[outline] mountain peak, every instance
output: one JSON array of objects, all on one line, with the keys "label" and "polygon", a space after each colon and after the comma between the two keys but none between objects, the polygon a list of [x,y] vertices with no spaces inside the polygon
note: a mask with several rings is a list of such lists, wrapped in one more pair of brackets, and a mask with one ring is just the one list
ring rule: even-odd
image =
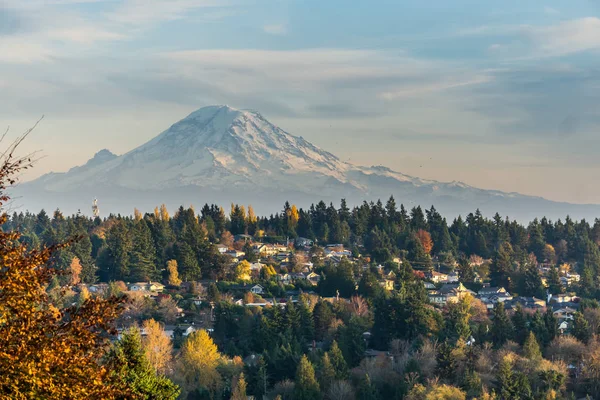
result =
[{"label": "mountain peak", "polygon": [[[149,204],[166,201],[165,196],[171,196],[172,201],[178,204],[199,200],[221,203],[230,201],[258,203],[265,208],[283,200],[295,199],[299,202],[322,200],[335,201],[342,197],[355,202],[385,198],[392,194],[406,204],[429,206],[434,203],[439,211],[464,215],[479,207],[484,212],[498,212],[519,218],[528,218],[545,214],[556,219],[567,210],[574,216],[574,206],[548,202],[542,199],[474,188],[461,182],[438,182],[409,176],[380,165],[369,167],[356,166],[342,161],[334,155],[317,147],[301,137],[293,135],[274,125],[257,111],[237,109],[224,105],[213,105],[196,110],[145,144],[118,157],[108,150],[101,150],[83,166],[73,168],[65,173],[49,174],[27,185],[32,192],[39,193],[32,197],[46,201],[52,193],[60,203],[48,208],[63,204],[65,194],[80,196],[78,208],[102,191],[103,205],[112,197],[116,207],[134,207],[146,200]],[[578,216],[598,215],[600,208],[580,206]],[[140,196],[134,201],[130,196]]]},{"label": "mountain peak", "polygon": [[110,151],[111,150],[105,149],[103,149],[99,151],[94,155],[93,159],[100,159],[105,160],[115,158],[118,156]]},{"label": "mountain peak", "polygon": [[246,113],[250,113],[249,111],[236,109],[226,105],[212,105],[210,106],[202,107],[191,113],[189,115],[179,122],[188,121],[192,121],[200,123],[215,119],[219,119],[222,123],[226,121],[230,122]]}]

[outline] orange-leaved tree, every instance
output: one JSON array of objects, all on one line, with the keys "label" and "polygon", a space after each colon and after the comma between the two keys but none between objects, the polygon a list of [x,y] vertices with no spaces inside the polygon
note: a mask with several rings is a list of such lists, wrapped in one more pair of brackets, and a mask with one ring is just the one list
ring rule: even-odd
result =
[{"label": "orange-leaved tree", "polygon": [[[102,299],[96,297],[87,299],[83,304],[61,309],[52,304],[46,292],[47,287],[57,272],[49,263],[54,253],[68,244],[60,244],[40,250],[30,250],[20,239],[19,232],[0,230],[0,397],[14,399],[123,399],[132,398],[124,386],[112,378],[100,360],[105,354],[113,328],[112,323],[119,311],[121,300],[116,298]],[[32,166],[31,157],[19,157],[15,155],[16,149],[31,130],[14,141],[0,157],[0,226],[7,222],[6,207],[9,197],[6,190],[16,182],[16,175]]]}]

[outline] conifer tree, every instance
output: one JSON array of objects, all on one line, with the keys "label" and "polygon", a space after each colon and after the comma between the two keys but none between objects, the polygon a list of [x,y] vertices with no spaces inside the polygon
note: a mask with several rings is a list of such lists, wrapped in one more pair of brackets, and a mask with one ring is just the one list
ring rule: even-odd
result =
[{"label": "conifer tree", "polygon": [[236,382],[234,390],[232,392],[231,400],[247,400],[247,396],[246,392],[247,386],[244,375],[242,372],[237,379]]},{"label": "conifer tree", "polygon": [[522,304],[518,303],[512,316],[512,322],[514,330],[514,334],[516,342],[522,345],[525,341],[528,335],[528,325],[527,317],[523,309]]},{"label": "conifer tree", "polygon": [[348,366],[342,352],[339,347],[337,342],[334,340],[331,345],[328,355],[330,359],[331,363],[334,368],[337,380],[342,380],[348,378]]},{"label": "conifer tree", "polygon": [[315,376],[315,372],[313,366],[304,354],[300,360],[296,374],[294,393],[294,400],[313,400],[321,398],[320,388]]},{"label": "conifer tree", "polygon": [[320,387],[323,391],[327,391],[330,386],[336,379],[336,373],[335,369],[332,364],[327,351],[323,356],[321,360],[319,371],[319,381]]},{"label": "conifer tree", "polygon": [[514,397],[516,390],[516,383],[514,379],[514,376],[512,364],[508,357],[504,357],[500,362],[497,375],[497,381],[496,385],[501,398],[507,400],[517,399]]},{"label": "conifer tree", "polygon": [[141,334],[138,329],[132,328],[124,334],[120,340],[115,343],[106,358],[106,364],[110,369],[115,380],[121,382],[129,388],[137,398],[149,400],[174,400],[178,398],[180,391],[179,387],[165,377],[157,374],[147,359],[142,346]]},{"label": "conifer tree", "polygon": [[492,341],[496,347],[501,347],[508,340],[512,337],[512,327],[511,322],[504,308],[504,304],[501,302],[499,302],[494,305],[493,313],[492,332]]},{"label": "conifer tree", "polygon": [[357,400],[379,400],[379,394],[376,387],[372,383],[370,378],[367,373],[361,380],[357,392]]},{"label": "conifer tree", "polygon": [[495,256],[492,264],[490,270],[491,286],[503,287],[510,291],[510,274],[512,270],[512,248],[509,243],[504,243],[498,250]]},{"label": "conifer tree", "polygon": [[542,357],[539,345],[533,332],[530,332],[528,337],[523,345],[523,355],[527,358],[532,361],[539,361]]},{"label": "conifer tree", "polygon": [[548,280],[548,288],[551,294],[555,295],[559,294],[564,293],[564,288],[562,284],[561,284],[559,272],[555,265],[553,265],[550,270]]},{"label": "conifer tree", "polygon": [[591,337],[591,330],[587,321],[584,316],[581,312],[577,312],[574,316],[572,332],[571,332],[573,336],[583,343],[587,344]]},{"label": "conifer tree", "polygon": [[527,296],[534,296],[539,298],[543,298],[545,292],[540,273],[536,264],[532,265],[529,265],[525,271],[523,279],[523,294]]}]

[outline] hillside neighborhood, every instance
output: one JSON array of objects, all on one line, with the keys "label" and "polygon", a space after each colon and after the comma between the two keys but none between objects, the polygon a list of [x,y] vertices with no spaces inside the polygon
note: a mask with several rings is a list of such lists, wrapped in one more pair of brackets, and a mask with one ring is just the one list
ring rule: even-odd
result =
[{"label": "hillside neighborhood", "polygon": [[[434,209],[396,207],[393,197],[386,202],[366,202],[351,209],[343,199],[339,207],[321,202],[305,210],[287,202],[280,213],[261,218],[250,207],[232,204],[228,215],[217,205],[206,205],[199,211],[181,206],[172,217],[164,205],[145,215],[135,209],[133,217],[88,218],[81,215],[65,217],[58,210],[50,217],[43,211],[37,214],[14,214],[4,223],[4,229],[20,229],[23,242],[37,248],[79,235],[71,247],[59,249],[51,264],[59,272],[46,288],[50,301],[60,309],[78,308],[98,299],[121,299],[124,307],[115,322],[116,334],[110,337],[114,347],[138,341],[143,347],[160,340],[165,347],[160,359],[161,376],[172,380],[187,398],[228,398],[237,390],[255,398],[297,398],[295,393],[305,386],[300,376],[308,373],[325,392],[324,398],[345,398],[368,392],[378,393],[367,399],[402,398],[418,389],[462,391],[475,398],[505,391],[515,398],[534,398],[533,394],[593,393],[594,357],[600,326],[600,286],[596,277],[600,271],[600,219],[591,225],[585,221],[536,219],[526,226],[496,215],[490,220],[477,211],[449,222]],[[201,349],[211,349],[212,364],[188,376],[196,356],[209,356]],[[511,376],[519,376],[518,385],[501,384]],[[147,357],[156,361],[155,347],[146,347]],[[444,385],[427,383],[435,377],[443,377]],[[454,367],[469,374],[455,375]],[[539,377],[555,379],[551,385]],[[346,397],[334,397],[339,389]],[[201,386],[196,379],[209,379]]]}]

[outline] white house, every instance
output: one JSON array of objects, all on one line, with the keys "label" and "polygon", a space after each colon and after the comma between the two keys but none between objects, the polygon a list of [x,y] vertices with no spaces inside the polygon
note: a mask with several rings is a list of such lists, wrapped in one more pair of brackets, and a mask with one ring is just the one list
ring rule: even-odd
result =
[{"label": "white house", "polygon": [[253,286],[250,290],[253,294],[264,294],[264,289],[261,285],[257,284],[258,285]]},{"label": "white house", "polygon": [[229,250],[225,252],[225,254],[233,258],[239,258],[244,256],[246,254],[242,251],[234,250]]},{"label": "white house", "polygon": [[251,271],[260,272],[261,270],[261,269],[266,265],[259,262],[255,262],[257,263],[253,263],[250,265],[250,269]]},{"label": "white house", "polygon": [[157,292],[161,292],[164,290],[165,286],[157,282],[138,282],[136,283],[128,284],[128,290],[131,291],[140,291]]},{"label": "white house", "polygon": [[455,271],[448,274],[447,282],[450,283],[458,283],[459,281],[459,274]]},{"label": "white house", "polygon": [[309,239],[301,237],[297,237],[295,241],[296,246],[301,247],[309,247],[313,246],[313,241]]},{"label": "white house", "polygon": [[[189,325],[185,326],[186,325],[178,327],[183,330],[183,337],[187,337],[188,336],[192,333],[196,331],[196,329],[193,325]],[[164,328],[164,332],[168,337],[173,338],[174,336],[174,332],[177,327],[175,326],[170,325],[166,325]]]},{"label": "white house", "polygon": [[448,283],[448,275],[446,274],[435,271],[431,271],[429,278],[432,282],[437,283]]},{"label": "white house", "polygon": [[292,278],[290,274],[286,273],[285,274],[281,274],[277,276],[277,279],[281,282],[286,283],[286,284],[291,282],[292,280]]}]

